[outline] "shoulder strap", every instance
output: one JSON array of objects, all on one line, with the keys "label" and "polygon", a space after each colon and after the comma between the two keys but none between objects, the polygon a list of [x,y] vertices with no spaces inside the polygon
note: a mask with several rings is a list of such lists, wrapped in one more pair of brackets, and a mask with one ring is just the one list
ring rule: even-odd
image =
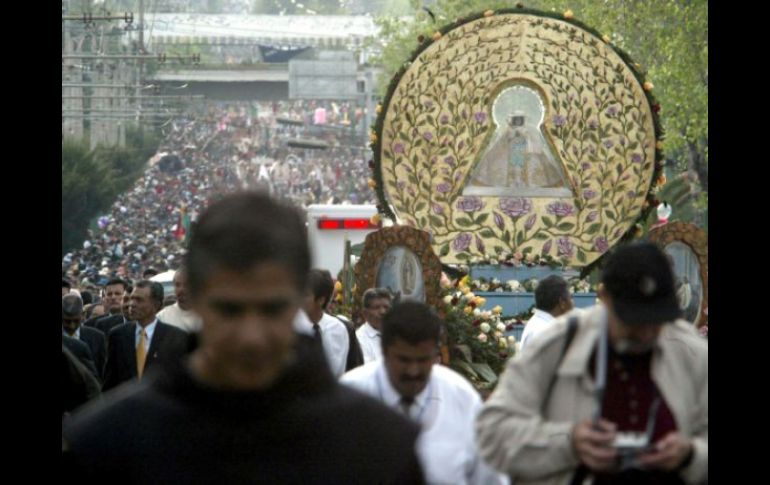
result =
[{"label": "shoulder strap", "polygon": [[551,394],[557,378],[557,371],[575,335],[577,328],[578,320],[577,316],[571,316],[568,321],[567,330],[565,340],[551,378],[543,402],[542,409],[544,411],[550,399]]}]

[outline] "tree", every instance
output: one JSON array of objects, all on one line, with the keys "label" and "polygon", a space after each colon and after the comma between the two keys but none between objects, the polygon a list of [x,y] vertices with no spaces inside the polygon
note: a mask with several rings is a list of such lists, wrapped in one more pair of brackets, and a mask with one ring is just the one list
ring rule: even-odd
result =
[{"label": "tree", "polygon": [[[682,171],[697,175],[697,187],[690,191],[689,202],[695,209],[690,216],[697,221],[703,221],[707,210],[708,170],[708,2],[704,0],[592,0],[540,0],[524,2],[528,8],[559,12],[571,9],[576,19],[609,36],[613,44],[625,51],[647,72],[647,78],[655,84],[654,93],[660,103],[663,126],[666,133],[665,147],[669,177],[674,180]],[[415,16],[408,18],[380,17],[377,21],[382,30],[378,40],[380,52],[378,62],[384,66],[384,74],[379,86],[383,92],[394,73],[410,58],[411,52],[418,46],[417,37],[421,35],[428,37],[435,31],[458,18],[489,9],[512,8],[511,1],[463,0],[438,0],[430,5],[430,13],[423,9],[421,1],[411,0]]]}]

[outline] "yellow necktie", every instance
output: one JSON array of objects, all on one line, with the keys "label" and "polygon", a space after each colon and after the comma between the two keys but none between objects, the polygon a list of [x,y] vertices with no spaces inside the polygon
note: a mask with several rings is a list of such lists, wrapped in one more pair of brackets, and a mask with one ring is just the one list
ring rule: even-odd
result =
[{"label": "yellow necktie", "polygon": [[145,348],[147,336],[145,329],[142,329],[138,345],[136,349],[136,355],[137,371],[139,379],[141,379],[146,359],[146,350]]}]

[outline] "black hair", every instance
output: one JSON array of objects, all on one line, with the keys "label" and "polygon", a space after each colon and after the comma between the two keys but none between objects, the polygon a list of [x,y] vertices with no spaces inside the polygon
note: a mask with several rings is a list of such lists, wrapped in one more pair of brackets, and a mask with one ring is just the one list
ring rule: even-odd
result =
[{"label": "black hair", "polygon": [[150,297],[161,307],[163,306],[164,298],[164,291],[163,287],[161,283],[148,280],[141,280],[135,284],[134,288],[150,288]]},{"label": "black hair", "polygon": [[373,300],[384,298],[389,300],[387,301],[392,301],[393,297],[391,293],[388,289],[384,288],[370,288],[365,291],[362,298],[363,307],[368,309]]},{"label": "black hair", "polygon": [[311,291],[315,299],[323,297],[324,301],[321,308],[325,309],[330,301],[334,290],[334,283],[331,275],[328,270],[316,269],[311,269],[308,275],[307,283],[309,291]]},{"label": "black hair", "polygon": [[555,308],[561,300],[569,299],[570,295],[567,281],[559,275],[550,275],[539,282],[535,290],[535,308],[548,312]]},{"label": "black hair", "polygon": [[407,300],[396,304],[383,316],[381,332],[381,341],[383,350],[400,338],[408,343],[414,345],[427,341],[435,341],[438,346],[443,324],[441,319],[429,306],[424,303],[411,300]]}]

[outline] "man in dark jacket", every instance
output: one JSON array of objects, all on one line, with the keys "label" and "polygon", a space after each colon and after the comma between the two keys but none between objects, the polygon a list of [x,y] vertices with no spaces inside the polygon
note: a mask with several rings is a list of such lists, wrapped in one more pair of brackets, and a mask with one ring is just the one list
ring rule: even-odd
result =
[{"label": "man in dark jacket", "polygon": [[85,327],[81,325],[83,310],[83,303],[80,296],[73,294],[69,294],[62,297],[62,326],[63,330],[68,336],[82,341],[89,347],[97,373],[96,376],[100,382],[102,381],[106,356],[106,339],[104,334],[100,331],[94,328]]},{"label": "man in dark jacket", "polygon": [[293,321],[301,308],[310,259],[302,216],[294,209],[260,194],[242,193],[226,197],[206,210],[192,234],[186,261],[193,308],[203,321],[199,348],[188,358],[110,396],[104,404],[87,409],[63,430],[65,476],[92,481],[119,478],[126,482],[317,483],[425,483],[414,449],[418,428],[372,399],[338,385],[329,370],[320,347],[309,337],[294,332]]},{"label": "man in dark jacket", "polygon": [[155,316],[162,306],[163,298],[163,289],[160,283],[143,280],[136,284],[131,294],[130,313],[135,321],[120,325],[112,329],[109,334],[108,357],[105,371],[104,390],[108,390],[124,382],[137,378],[141,379],[144,372],[160,363],[168,363],[182,358],[190,349],[190,339],[186,332],[158,320]]}]

